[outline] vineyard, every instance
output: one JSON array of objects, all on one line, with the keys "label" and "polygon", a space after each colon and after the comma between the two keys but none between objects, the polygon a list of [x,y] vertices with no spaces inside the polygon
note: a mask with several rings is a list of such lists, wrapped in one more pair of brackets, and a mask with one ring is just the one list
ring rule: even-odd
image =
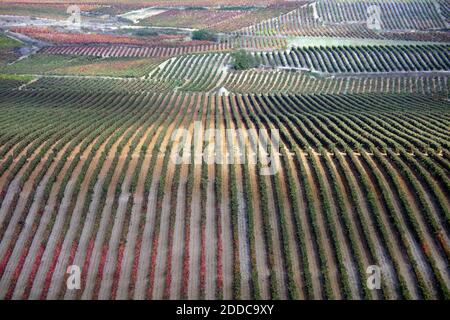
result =
[{"label": "vineyard", "polygon": [[[416,95],[363,94],[337,95],[237,95],[221,96],[213,94],[103,93],[25,89],[2,91],[2,166],[0,295],[4,298],[76,298],[64,288],[64,270],[71,264],[82,265],[87,272],[80,298],[219,298],[401,298],[448,298],[448,229],[450,221],[446,191],[448,187],[448,102]],[[257,174],[258,169],[245,165],[175,165],[169,160],[174,147],[169,138],[176,127],[191,128],[197,119],[208,129],[275,127],[281,130],[281,169],[276,176],[266,177]],[[364,265],[378,261],[386,272],[386,285],[379,293],[367,292],[363,284]],[[203,247],[206,236],[209,244]]]},{"label": "vineyard", "polygon": [[[298,1],[222,0],[213,6],[209,0],[129,1],[73,1],[86,7],[86,25],[76,31],[38,19],[65,17],[62,0],[38,5],[22,0],[0,6],[9,17],[0,19],[0,60],[0,300],[164,300],[168,299],[233,300],[450,300],[450,41],[448,29],[449,4],[442,0]],[[364,23],[370,5],[381,7],[383,30],[372,30]],[[374,289],[367,285],[369,267],[379,267],[381,286]],[[80,287],[74,290],[67,285],[71,266],[80,268]],[[29,26],[21,21],[35,8],[37,12]],[[197,32],[215,35],[213,40],[194,39]],[[23,4],[17,23],[8,15]],[[274,140],[273,129],[279,134],[279,145]],[[276,171],[265,174],[271,165]]]},{"label": "vineyard", "polygon": [[[13,80],[8,86],[38,91],[53,87],[55,91],[120,92],[140,93],[144,91],[149,92],[156,90],[160,92],[176,90],[190,92],[198,92],[207,91],[220,93],[222,89],[235,93],[261,93],[270,92],[293,93],[323,93],[336,94],[359,93],[412,93],[446,95],[450,94],[449,79],[447,75],[440,75],[432,74],[428,75],[392,76],[379,75],[326,78],[314,77],[299,73],[276,71],[240,71],[230,72],[224,77],[226,71],[218,72],[220,67],[216,66],[214,72],[207,72],[205,68],[202,73],[192,71],[188,74],[167,74],[167,70],[163,71],[155,70],[147,79],[123,78],[107,78],[99,79],[89,77],[81,78],[74,76],[41,76],[30,82]],[[207,80],[203,80],[202,76],[208,76]],[[209,67],[206,63],[204,68]],[[178,75],[183,78],[177,78]]]},{"label": "vineyard", "polygon": [[308,70],[329,73],[368,73],[422,71],[444,71],[450,69],[450,61],[448,55],[450,46],[369,46],[349,47],[343,46],[341,47],[312,47],[294,48],[286,52],[265,53],[258,56],[263,65],[305,69]]},{"label": "vineyard", "polygon": [[224,43],[222,44],[205,44],[189,46],[166,46],[144,47],[120,46],[90,46],[86,45],[82,46],[54,46],[41,49],[41,53],[45,54],[66,55],[81,55],[101,57],[138,57],[142,58],[147,57],[171,57],[177,55],[204,52],[210,52],[230,50],[230,47]]},{"label": "vineyard", "polygon": [[[271,18],[258,22],[250,26],[243,27],[232,32],[234,34],[253,36],[287,37],[298,36],[346,37],[355,38],[427,40],[448,41],[448,33],[444,31],[449,27],[449,12],[448,3],[444,1],[426,0],[397,1],[381,0],[354,1],[350,0],[321,0],[303,4],[298,8]],[[373,30],[367,26],[368,9],[374,6],[378,7],[382,23],[381,30]]]},{"label": "vineyard", "polygon": [[446,23],[439,11],[438,7],[434,1],[430,0],[423,0],[401,1],[395,2],[383,0],[367,1],[358,2],[352,1],[336,1],[326,0],[317,2],[317,10],[319,15],[325,23],[358,22],[364,22],[367,17],[367,8],[372,5],[378,5],[381,11],[381,16],[386,17],[383,27],[389,30],[413,29],[417,30],[440,29],[445,28]]}]

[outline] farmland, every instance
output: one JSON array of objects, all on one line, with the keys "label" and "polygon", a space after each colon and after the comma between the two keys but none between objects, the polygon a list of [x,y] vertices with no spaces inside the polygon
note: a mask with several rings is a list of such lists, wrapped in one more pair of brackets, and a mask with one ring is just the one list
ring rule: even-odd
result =
[{"label": "farmland", "polygon": [[[37,25],[13,24],[10,20],[0,31],[0,300],[159,300],[163,299],[248,300],[450,300],[450,83],[450,46],[447,24],[449,10],[444,1],[268,1],[226,0],[212,3],[206,0],[140,1],[74,1],[87,6],[83,17],[91,19],[79,30],[68,29],[57,20],[64,16],[63,1],[51,1],[36,12]],[[368,28],[364,22],[368,4],[378,3],[385,19],[382,31]],[[32,9],[13,9],[23,3],[33,7],[33,1],[22,0],[0,6],[0,13],[32,16]],[[368,267],[380,268],[380,288],[367,286]],[[80,268],[80,286],[75,290],[67,285],[70,266]],[[156,13],[132,22],[137,10],[148,7]],[[194,39],[193,30],[214,35],[208,40]],[[247,59],[249,67],[238,68],[237,59]],[[276,144],[273,131],[280,136]]]},{"label": "farmland", "polygon": [[294,4],[287,2],[280,5],[275,5],[264,7],[235,7],[223,7],[216,9],[206,9],[206,8],[186,10],[168,10],[140,21],[140,24],[154,26],[186,27],[202,29],[208,29],[227,32],[249,26],[264,20],[290,12],[297,7],[300,2]]},{"label": "farmland", "polygon": [[4,65],[5,64],[13,61],[19,57],[18,53],[14,50],[22,44],[19,41],[12,39],[2,34],[0,34],[0,65]]}]

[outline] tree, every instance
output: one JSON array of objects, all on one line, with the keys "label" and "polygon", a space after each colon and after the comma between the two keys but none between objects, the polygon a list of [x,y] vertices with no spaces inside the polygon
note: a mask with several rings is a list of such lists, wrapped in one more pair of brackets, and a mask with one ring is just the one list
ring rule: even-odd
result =
[{"label": "tree", "polygon": [[203,30],[199,30],[193,31],[192,35],[192,39],[194,40],[211,41],[215,41],[216,39],[216,38],[215,34],[207,30],[201,29]]},{"label": "tree", "polygon": [[234,61],[234,69],[239,70],[244,70],[256,67],[258,66],[258,62],[256,58],[252,55],[244,50],[240,50],[233,53],[232,52],[232,57]]}]

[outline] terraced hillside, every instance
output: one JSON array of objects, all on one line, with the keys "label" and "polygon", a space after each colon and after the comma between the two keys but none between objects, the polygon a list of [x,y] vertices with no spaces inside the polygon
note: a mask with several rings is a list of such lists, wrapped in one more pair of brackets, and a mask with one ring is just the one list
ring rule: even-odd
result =
[{"label": "terraced hillside", "polygon": [[308,75],[299,73],[267,70],[269,71],[244,71],[228,72],[224,79],[224,73],[209,74],[212,82],[204,82],[197,76],[198,82],[193,78],[192,83],[190,78],[179,79],[173,78],[159,80],[151,79],[115,78],[100,78],[69,76],[45,76],[38,78],[28,77],[16,79],[1,80],[6,89],[11,87],[38,91],[47,90],[51,86],[53,91],[86,92],[92,93],[101,92],[139,93],[144,92],[170,92],[174,90],[190,92],[197,92],[208,89],[211,93],[231,92],[236,93],[264,93],[268,92],[291,93],[322,93],[337,94],[360,93],[412,93],[444,95],[450,94],[449,78],[446,74],[415,75],[405,76],[401,75],[391,76],[382,75],[356,76],[345,76],[333,78],[312,77]]},{"label": "terraced hillside", "polygon": [[[414,95],[365,94],[335,95],[247,95],[185,94],[85,92],[46,89],[4,89],[1,94],[1,197],[0,294],[2,298],[219,298],[448,298],[449,275],[447,266],[449,237],[448,161],[450,141],[448,137],[448,101]],[[281,131],[280,170],[274,177],[258,175],[259,168],[248,165],[176,165],[169,160],[175,145],[170,139],[174,129],[181,127],[193,130],[194,121],[200,121],[205,128],[277,128]],[[385,283],[381,291],[369,292],[364,285],[365,267],[369,263],[382,265]],[[72,264],[84,266],[83,290],[74,295],[65,288],[65,269]]]},{"label": "terraced hillside", "polygon": [[[220,8],[205,0],[144,1],[148,5],[166,5],[174,8],[151,8],[159,13],[129,24],[140,1],[130,0],[120,6],[103,0],[94,6],[90,1],[74,1],[88,5],[91,20],[80,30],[68,30],[62,25],[35,28],[3,24],[0,45],[0,299],[48,299],[156,299],[364,299],[371,300],[412,299],[450,300],[450,56],[447,2],[439,0],[385,1],[277,1],[223,0]],[[380,5],[384,23],[382,31],[370,29],[363,21],[370,5]],[[67,286],[68,266],[80,267],[80,288],[75,290]],[[369,267],[381,268],[381,288],[373,289],[367,285]],[[36,14],[65,14],[58,0],[40,8]],[[193,39],[195,31],[210,37],[212,30],[224,31],[207,40]],[[26,38],[42,32],[49,43]],[[185,30],[185,25],[204,27],[208,30]],[[223,25],[216,23],[219,17],[228,17]],[[147,29],[153,18],[156,29]],[[43,22],[36,17],[25,21]]]},{"label": "terraced hillside", "polygon": [[286,52],[264,54],[258,55],[263,64],[269,66],[278,66],[323,72],[328,73],[369,73],[392,72],[431,71],[445,71],[450,69],[449,50],[450,46],[421,46],[353,46],[349,47],[345,46],[331,47],[309,47],[295,48]]},{"label": "terraced hillside", "polygon": [[[296,36],[325,36],[347,38],[397,39],[406,38],[418,39],[430,37],[437,39],[448,39],[448,35],[445,31],[448,27],[448,3],[444,1],[428,0],[395,1],[385,0],[365,0],[361,1],[345,0],[318,0],[303,4],[291,11],[234,31],[235,34],[251,36],[273,36],[277,37]],[[379,12],[380,30],[367,26],[368,18],[374,14],[374,7]]]}]

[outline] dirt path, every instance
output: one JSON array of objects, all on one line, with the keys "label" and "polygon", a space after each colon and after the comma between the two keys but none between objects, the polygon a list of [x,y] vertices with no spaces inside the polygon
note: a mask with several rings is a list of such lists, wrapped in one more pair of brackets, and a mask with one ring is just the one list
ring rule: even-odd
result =
[{"label": "dirt path", "polygon": [[360,300],[361,296],[359,295],[358,282],[359,277],[357,273],[356,268],[353,262],[352,255],[351,250],[350,252],[349,244],[344,236],[342,228],[343,228],[338,218],[337,204],[334,198],[329,179],[324,169],[322,161],[318,155],[315,155],[316,161],[319,165],[318,168],[325,185],[327,196],[329,200],[332,213],[332,222],[335,227],[336,231],[337,238],[339,242],[344,263],[348,276],[349,283],[351,287],[352,298]]},{"label": "dirt path", "polygon": [[[104,242],[109,240],[105,238],[107,231],[108,226],[109,228],[110,218],[113,210],[113,206],[115,195],[115,190],[119,177],[121,171],[124,164],[123,161],[119,161],[115,169],[107,192],[105,204],[103,208],[99,208],[101,211],[101,216],[100,225],[95,238],[94,248],[92,254],[87,272],[86,285],[82,295],[82,299],[92,299],[97,282],[99,267],[105,247],[108,248],[108,245]],[[110,157],[115,157],[112,153]],[[124,148],[123,152],[128,148]]]},{"label": "dirt path", "polygon": [[[113,284],[117,281],[117,285],[120,280],[120,274],[118,275],[119,279],[114,279],[116,270],[117,267],[122,265],[123,261],[127,261],[129,257],[127,254],[126,260],[117,261],[118,256],[117,253],[120,249],[119,246],[122,239],[122,233],[126,231],[128,237],[128,230],[123,230],[125,217],[128,214],[127,207],[131,194],[129,193],[131,181],[139,159],[139,153],[148,133],[152,129],[153,125],[148,126],[150,127],[137,129],[134,135],[130,140],[126,148],[124,149],[123,154],[128,154],[128,152],[132,152],[135,154],[130,159],[124,180],[121,187],[121,193],[119,197],[112,233],[108,246],[108,254],[106,260],[105,268],[99,295],[99,299],[110,299]],[[144,132],[137,144],[134,150],[131,150],[131,144],[137,134],[139,134],[142,129]],[[143,117],[149,117],[153,112],[152,108],[148,111],[151,114],[147,114]],[[130,259],[129,265],[134,260]],[[132,225],[130,221],[130,227]],[[132,239],[130,242],[134,242]]]},{"label": "dirt path", "polygon": [[[363,245],[364,240],[361,238],[359,233],[357,232],[358,228],[355,224],[355,219],[356,219],[354,210],[352,207],[349,196],[346,191],[346,183],[343,178],[338,171],[334,158],[330,158],[330,164],[332,169],[337,179],[337,183],[342,193],[344,203],[347,213],[349,222],[350,222],[353,233],[354,231],[356,241],[354,250],[358,252],[362,264],[365,269],[370,265],[369,254],[364,248]],[[371,292],[372,298],[379,299],[382,298],[377,291]],[[365,285],[365,279],[360,279],[362,287]]]},{"label": "dirt path", "polygon": [[287,299],[286,277],[283,262],[283,258],[280,232],[278,226],[276,206],[274,198],[274,193],[270,176],[265,177],[268,197],[269,213],[269,218],[271,222],[272,229],[272,233],[274,252],[275,273],[276,273],[280,296],[281,299]]},{"label": "dirt path", "polygon": [[210,300],[215,299],[216,295],[217,261],[216,253],[217,243],[216,227],[215,197],[214,181],[215,177],[214,165],[208,165],[207,201],[206,202],[206,229],[205,233],[207,246],[206,247],[206,288],[205,293],[206,299]]},{"label": "dirt path", "polygon": [[[414,298],[418,298],[419,294],[415,285],[414,275],[411,274],[412,272],[409,261],[405,255],[405,253],[399,245],[398,241],[392,236],[394,235],[391,224],[386,221],[386,212],[384,212],[382,203],[380,203],[381,200],[379,194],[376,199],[380,212],[382,212],[381,217],[383,219],[383,223],[387,229],[388,241],[393,245],[394,251],[393,249],[394,258],[398,263],[402,275],[405,279],[408,290]],[[397,282],[394,279],[395,272],[392,267],[388,257],[384,254],[382,254],[382,247],[385,251],[385,246],[382,242],[378,244],[378,241],[385,241],[383,240],[378,240],[376,247],[378,252],[378,258],[382,264],[383,276],[386,276],[389,287],[395,287]],[[365,192],[361,191],[361,199],[367,199]],[[356,156],[357,163],[354,165],[362,166],[360,159]],[[390,294],[395,296],[395,291],[391,291]],[[373,194],[377,195],[377,193],[372,189]],[[374,225],[369,224],[369,229]]]},{"label": "dirt path", "polygon": [[[296,195],[298,201],[298,205],[300,210],[298,219],[299,219],[302,226],[303,233],[304,240],[308,258],[309,269],[312,279],[312,287],[314,294],[314,299],[321,299],[323,296],[323,289],[321,285],[321,278],[320,269],[319,258],[316,251],[314,247],[314,241],[312,232],[311,227],[308,222],[307,214],[306,209],[305,198],[302,190],[304,190],[303,186],[302,186],[297,174],[295,174],[293,178],[295,183]],[[289,164],[291,167],[291,172],[297,172],[297,169],[293,161],[292,157],[289,157]]]},{"label": "dirt path", "polygon": [[[72,194],[74,192],[76,180],[81,171],[84,161],[80,160],[76,166],[66,187],[64,196],[59,207],[55,222],[51,231],[50,237],[41,261],[42,261],[33,284],[30,294],[30,299],[38,299],[45,284],[45,280],[57,245],[59,244],[58,240],[63,227],[64,227],[64,221],[68,213],[71,202]],[[81,159],[86,159],[92,148],[95,143],[96,139],[84,150]]]},{"label": "dirt path", "polygon": [[[251,200],[252,202],[254,220],[255,240],[255,250],[258,275],[258,279],[261,296],[261,298],[266,300],[270,298],[269,281],[270,272],[267,263],[267,255],[263,231],[263,225],[258,191],[257,176],[256,167],[250,164],[249,169],[250,182],[252,190],[253,196]],[[257,151],[248,149],[248,156]]]},{"label": "dirt path", "polygon": [[[314,204],[316,212],[317,225],[322,238],[322,242],[320,245],[323,249],[326,255],[328,269],[328,273],[330,278],[331,285],[335,299],[341,299],[340,285],[338,271],[338,266],[335,260],[333,249],[331,246],[331,240],[328,236],[326,229],[326,224],[325,220],[323,216],[323,212],[318,198],[315,198]],[[300,161],[303,161],[306,169],[307,176],[313,195],[319,195],[319,191],[311,168],[312,164],[310,162],[303,153]]]},{"label": "dirt path", "polygon": [[[277,212],[274,197],[274,191],[272,187],[272,176],[264,176],[268,198],[268,202],[269,220],[271,221],[272,239],[273,245],[274,263],[275,273],[277,278],[278,288],[279,294],[281,299],[287,299],[286,277],[284,268],[283,257],[282,251],[281,242],[280,230],[278,224]],[[264,157],[261,150],[259,150],[258,161],[265,158]],[[258,130],[253,122],[251,130],[252,129]],[[254,109],[250,111],[257,113]]]},{"label": "dirt path", "polygon": [[148,202],[146,213],[145,211],[146,219],[143,234],[143,240],[141,245],[140,256],[138,267],[138,272],[136,280],[134,296],[133,299],[138,300],[146,299],[147,292],[146,291],[148,283],[148,272],[150,268],[150,259],[152,251],[152,235],[154,231],[154,224],[156,216],[155,207],[156,209],[156,201],[157,183],[160,177],[160,172],[155,172],[153,176],[151,186],[150,186],[148,198],[143,200]]},{"label": "dirt path", "polygon": [[[179,185],[177,191],[177,201],[173,243],[172,254],[172,263],[171,276],[172,278],[170,292],[170,299],[180,299],[183,280],[183,257],[188,248],[184,248],[185,230],[185,222],[186,199],[189,166],[193,164],[183,164],[181,168]],[[192,122],[189,127],[190,134],[187,138],[186,143],[189,147],[193,143],[192,139],[193,129],[194,128],[193,124],[197,119],[197,115],[200,107],[198,102],[195,107],[195,115]],[[194,103],[195,99],[191,102]]]},{"label": "dirt path", "polygon": [[[233,251],[232,242],[233,244],[231,221],[230,199],[229,190],[229,183],[228,166],[224,164],[221,165],[222,171],[221,173],[222,183],[221,191],[222,189],[221,210],[221,223],[222,231],[221,233],[222,237],[221,241],[222,245],[223,289],[223,298],[226,300],[232,299],[233,295]],[[222,121],[220,121],[220,129],[221,146],[220,155],[226,155],[226,142],[225,135],[226,129],[224,121],[225,117],[224,112],[225,107],[223,103],[221,104],[220,115]]]},{"label": "dirt path", "polygon": [[[173,178],[175,171],[175,165],[169,157],[168,160],[168,169],[166,175],[164,194],[162,201],[160,231],[158,243],[158,247],[154,277],[153,295],[153,299],[162,299],[164,294],[166,277],[167,255],[169,241],[170,224],[169,226],[171,211],[171,197]],[[189,114],[192,110],[185,111],[180,111],[178,117],[181,119],[180,128],[184,128],[188,126],[187,121]],[[174,125],[177,120],[174,120],[170,127],[170,129],[166,135],[166,139],[172,137],[173,130],[177,129]],[[177,101],[177,105],[181,109],[188,108],[186,97],[184,101]],[[166,144],[163,144],[161,148],[161,152],[171,152]],[[162,170],[163,162],[161,160],[161,166],[157,166],[158,170]]]},{"label": "dirt path", "polygon": [[[21,192],[17,205],[13,213],[10,222],[11,227],[15,227],[17,224],[16,220],[20,217],[25,209],[26,211],[25,204],[28,201],[24,198],[27,193],[27,198],[33,195],[33,200],[24,222],[23,228],[15,244],[4,273],[0,281],[0,294],[2,297],[8,288],[13,271],[20,257],[22,251],[26,245],[26,239],[32,235],[32,228],[37,215],[39,205],[44,194],[44,190],[45,186],[56,166],[57,161],[54,161],[50,166],[37,186],[35,193],[30,194],[30,190],[31,186],[24,187],[23,191],[27,189],[27,192]],[[11,238],[14,236],[13,229],[8,229],[0,244],[0,257],[3,256],[4,252],[10,245]],[[36,179],[36,175],[42,170],[43,162],[42,160],[40,164],[36,169],[31,176],[28,183],[33,183]],[[22,274],[28,274],[29,270],[29,266],[24,264],[19,279]],[[68,145],[67,144],[60,150],[59,155],[64,153]],[[18,286],[15,287],[20,290]]]},{"label": "dirt path", "polygon": [[[157,153],[155,148],[161,148],[155,144],[162,133],[163,126],[160,124],[148,149],[150,157],[148,165],[144,165],[143,168],[144,172],[148,172],[150,164],[153,160],[152,157],[156,157],[155,169],[152,177],[147,199],[143,199],[147,202],[145,216],[146,217],[142,237],[142,241],[139,256],[134,294],[133,299],[138,300],[142,300],[147,298],[148,283],[153,241],[152,238],[154,231],[156,215],[156,203],[157,189],[161,174],[160,170],[156,170],[156,163],[161,159],[161,154]],[[169,105],[175,97],[171,96],[169,97],[165,97],[164,105]],[[163,141],[161,147],[167,143]],[[171,115],[174,110],[172,108]]]},{"label": "dirt path", "polygon": [[[161,300],[163,297],[165,285],[165,280],[166,262],[167,258],[169,225],[170,205],[170,197],[174,172],[174,167],[169,163],[168,169],[166,173],[166,180],[164,194],[162,202],[161,214],[161,219],[157,253],[154,280],[153,292],[152,299]],[[170,152],[170,151],[166,149],[166,152]]]},{"label": "dirt path", "polygon": [[[392,170],[395,172],[399,182],[400,182],[403,194],[407,197],[409,205],[410,205],[419,223],[418,224],[433,257],[438,262],[437,264],[443,275],[448,280],[448,274],[446,270],[448,268],[448,264],[443,261],[438,248],[436,248],[435,243],[427,231],[424,227],[426,224],[422,217],[421,209],[417,205],[416,197],[412,195],[402,175],[396,171],[391,165]],[[428,266],[428,264],[424,255],[420,244],[415,239],[411,231],[409,230],[404,233],[408,240],[408,245],[410,248],[418,267],[420,268],[423,278],[427,283],[429,288],[436,294],[433,284],[433,281],[431,277],[432,271]],[[379,173],[383,180],[383,183],[386,188],[390,188],[397,215],[402,223],[402,226],[407,226],[407,222],[404,215],[400,214],[402,211],[400,201],[392,189],[394,187],[386,180],[386,176],[378,166],[378,163],[371,157],[369,157],[372,164]]]},{"label": "dirt path", "polygon": [[284,167],[280,164],[279,177],[281,193],[283,197],[282,201],[283,201],[285,210],[284,215],[285,215],[286,227],[288,231],[288,237],[289,247],[291,252],[290,257],[292,263],[292,267],[293,277],[296,284],[298,294],[299,294],[298,298],[301,300],[305,299],[304,293],[302,289],[303,287],[303,283],[301,275],[300,265],[299,256],[300,258],[299,246],[296,240],[294,227],[295,225],[291,214],[293,209],[292,209],[290,201],[288,197],[289,192],[286,184],[287,180]]},{"label": "dirt path", "polygon": [[[192,196],[191,211],[189,250],[190,255],[189,264],[189,274],[188,295],[188,299],[199,299],[200,295],[200,266],[201,244],[201,225],[200,221],[201,217],[201,201],[200,196],[201,192],[200,188],[201,172],[201,164],[190,164],[194,166],[194,179]],[[197,143],[199,138],[194,136],[194,157],[202,153],[202,143]],[[202,110],[202,120],[201,118],[202,127],[205,128],[206,110],[207,105],[205,103],[201,106]],[[203,130],[200,130],[199,134],[202,135],[204,134]]]},{"label": "dirt path", "polygon": [[180,176],[179,185],[177,190],[175,226],[174,227],[173,243],[171,260],[171,278],[170,299],[175,300],[180,299],[183,280],[183,258],[184,250],[183,246],[184,234],[184,226],[185,200],[188,169],[188,165],[184,165],[181,169]]},{"label": "dirt path", "polygon": [[[258,279],[261,297],[263,299],[270,299],[270,282],[269,280],[270,272],[267,260],[266,244],[265,244],[262,214],[260,206],[260,200],[258,182],[258,173],[255,165],[249,164],[249,174],[251,187],[253,196],[251,200],[252,201],[254,225],[255,248],[256,262],[256,266],[258,273]],[[257,149],[252,142],[247,149],[247,160],[248,162],[253,153],[257,154]],[[242,112],[246,112],[243,109],[244,103],[241,96],[239,96],[239,103]]]},{"label": "dirt path", "polygon": [[[208,164],[208,173],[206,207],[206,222],[205,226],[206,246],[205,265],[206,269],[205,294],[205,298],[209,300],[215,299],[216,293],[217,265],[217,259],[216,252],[217,244],[216,223],[215,194],[215,164]],[[206,124],[207,128],[214,129],[214,122],[215,108],[216,108],[214,96],[211,98],[210,123]],[[214,136],[210,137],[208,141],[205,141],[207,145],[214,143]],[[214,150],[210,150],[209,157],[214,156]]]},{"label": "dirt path", "polygon": [[[139,243],[141,240],[141,236],[139,228],[142,216],[146,212],[142,212],[142,207],[144,199],[144,193],[145,173],[150,164],[151,158],[151,153],[147,152],[144,156],[137,185],[133,197],[133,202],[131,210],[130,224],[127,234],[120,275],[119,274],[118,286],[116,295],[116,299],[129,299],[129,285],[135,286],[135,283],[129,283],[133,281],[132,276],[133,272],[137,272],[137,270],[133,270],[134,261],[140,253],[135,251],[139,249]],[[135,152],[140,152],[140,151],[148,136],[153,132],[152,138],[146,150],[153,150],[156,141],[157,133],[159,133],[160,127],[161,126],[155,127],[153,122],[152,125],[148,127],[137,147]],[[139,161],[140,154],[134,154],[133,157],[136,157]]]},{"label": "dirt path", "polygon": [[[238,230],[239,252],[239,260],[241,283],[241,299],[250,299],[250,282],[251,278],[250,259],[250,251],[248,238],[247,223],[246,205],[243,187],[242,183],[243,179],[242,167],[240,164],[232,164],[228,166],[229,170],[235,170],[236,180],[236,185],[238,205]],[[233,113],[227,99],[225,106],[230,118],[233,119],[232,115]],[[234,136],[232,141],[233,145],[228,147],[229,152],[233,146],[237,146],[239,145],[238,138]],[[231,127],[230,129],[236,130],[239,128],[232,119],[230,122]],[[234,155],[236,163],[238,163],[237,155]],[[243,150],[238,150],[239,152]]]},{"label": "dirt path", "polygon": [[[60,255],[56,266],[54,270],[54,273],[47,297],[49,299],[58,299],[61,287],[65,279],[67,267],[68,267],[70,257],[72,253],[71,250],[74,245],[79,245],[79,243],[74,244],[76,232],[84,226],[80,226],[84,202],[88,189],[88,184],[99,160],[99,155],[106,145],[108,140],[105,140],[102,144],[94,157],[92,162],[91,162],[85,175],[75,202],[75,206],[71,214],[71,219],[70,224],[64,239]],[[87,222],[91,222],[89,219],[83,222],[85,226]]]}]

